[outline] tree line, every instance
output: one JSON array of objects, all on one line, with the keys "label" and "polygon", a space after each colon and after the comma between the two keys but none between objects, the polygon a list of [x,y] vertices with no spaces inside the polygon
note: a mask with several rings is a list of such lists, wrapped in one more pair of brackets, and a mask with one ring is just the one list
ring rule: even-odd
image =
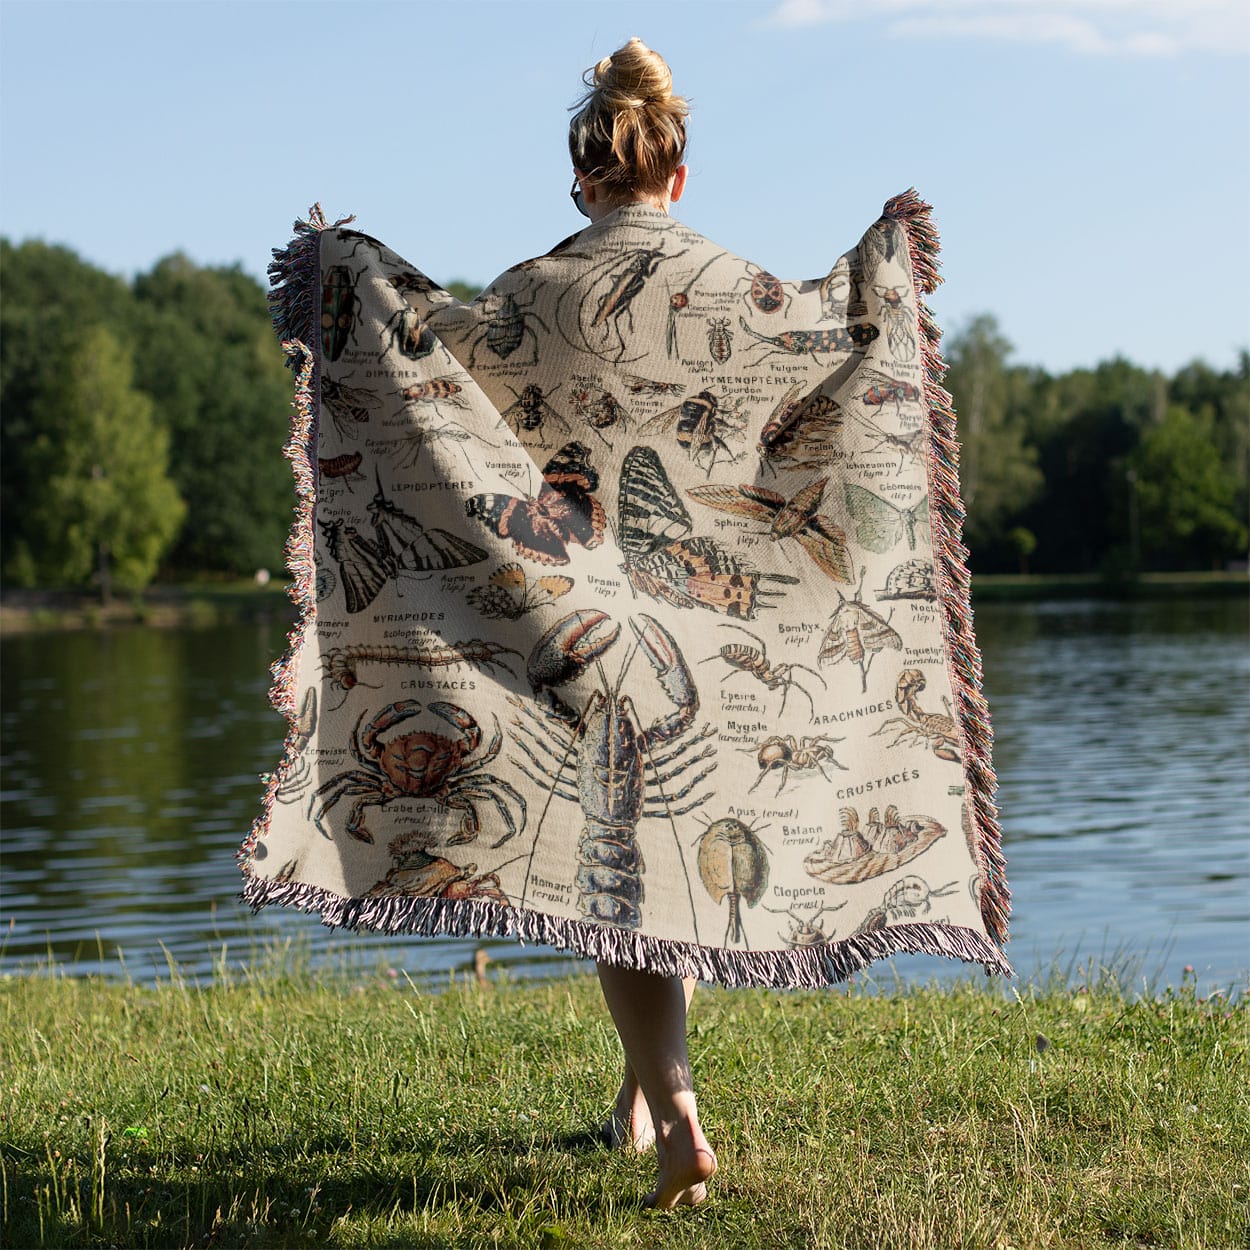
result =
[{"label": "tree line", "polygon": [[[140,589],[156,577],[235,576],[279,567],[294,500],[289,467],[279,453],[287,437],[292,383],[270,325],[264,288],[239,267],[205,267],[173,254],[130,282],[106,273],[64,247],[0,239],[0,577],[6,585]],[[1250,489],[1250,355],[1243,351],[1236,369],[1220,371],[1196,361],[1169,377],[1119,359],[1057,375],[1011,361],[1012,348],[987,314],[948,338],[946,351],[963,444],[961,469],[974,571],[1107,572],[1214,568],[1245,557]],[[471,298],[473,288],[453,282],[454,293]]]}]

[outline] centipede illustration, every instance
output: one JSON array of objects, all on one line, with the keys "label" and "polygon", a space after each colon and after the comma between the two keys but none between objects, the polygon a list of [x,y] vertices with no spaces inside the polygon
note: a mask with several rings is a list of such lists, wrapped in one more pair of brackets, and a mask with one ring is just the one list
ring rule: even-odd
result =
[{"label": "centipede illustration", "polygon": [[479,639],[443,644],[425,648],[363,645],[333,648],[322,658],[323,676],[334,687],[344,692],[344,697],[335,708],[342,706],[348,692],[357,686],[380,688],[360,680],[358,671],[361,665],[410,665],[427,669],[465,665],[489,672],[497,666],[512,675],[517,675],[501,657],[505,655],[522,655],[518,650]]}]

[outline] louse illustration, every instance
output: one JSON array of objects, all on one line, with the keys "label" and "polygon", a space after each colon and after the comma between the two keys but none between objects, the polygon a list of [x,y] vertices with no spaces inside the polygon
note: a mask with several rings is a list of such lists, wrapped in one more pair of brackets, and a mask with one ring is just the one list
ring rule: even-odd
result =
[{"label": "louse illustration", "polygon": [[745,422],[738,419],[735,405],[721,400],[711,391],[704,390],[645,422],[637,432],[649,436],[664,433],[674,433],[676,442],[685,449],[691,461],[710,474],[718,460],[736,462],[742,453],[735,454],[725,440],[729,438],[741,439]]},{"label": "louse illustration", "polygon": [[804,858],[804,869],[812,877],[835,884],[850,884],[880,876],[894,870],[915,859],[946,833],[946,828],[930,816],[919,814],[901,817],[897,805],[890,804],[886,808],[883,821],[877,807],[871,808],[862,829],[858,810],[849,806],[839,809],[841,828],[834,837],[826,839],[819,848]]},{"label": "louse illustration", "polygon": [[521,304],[510,291],[488,315],[485,325],[470,341],[469,368],[475,367],[476,352],[483,343],[502,362],[522,345],[528,333],[532,341],[531,360],[513,363],[532,365],[538,363],[539,339],[532,322],[536,322],[548,334],[549,328],[537,312],[530,311],[537,301],[533,299]]},{"label": "louse illustration", "polygon": [[959,739],[949,700],[943,695],[946,714],[926,712],[919,705],[917,696],[926,686],[926,680],[921,670],[909,669],[901,672],[896,685],[896,706],[903,715],[889,718],[876,730],[872,736],[883,734],[898,726],[894,740],[889,744],[892,748],[905,741],[910,745],[926,744],[936,757],[945,761],[957,763],[961,760]]},{"label": "louse illustration", "polygon": [[888,404],[894,405],[897,415],[901,414],[902,403],[918,402],[923,397],[919,387],[909,382],[891,377],[875,370],[862,370],[862,377],[870,382],[870,386],[857,397],[865,406],[883,408]]},{"label": "louse illustration", "polygon": [[848,771],[835,757],[832,745],[845,740],[827,735],[804,736],[798,739],[793,735],[772,735],[754,747],[744,749],[750,752],[755,752],[760,773],[749,792],[754,790],[770,773],[781,772],[781,780],[775,794],[780,795],[789,781],[791,773],[806,773],[819,772],[826,782],[833,779],[825,772],[824,764],[829,763],[843,771]]},{"label": "louse illustration", "polygon": [[873,284],[872,290],[882,301],[881,316],[885,325],[887,345],[895,361],[905,361],[913,359],[916,353],[916,343],[914,327],[915,311],[903,298],[908,290],[906,286],[885,287]]},{"label": "louse illustration", "polygon": [[345,265],[335,265],[328,268],[323,279],[321,295],[321,336],[323,356],[330,361],[337,361],[350,341],[354,341],[356,320],[363,307],[355,289],[363,272],[355,274]]},{"label": "louse illustration", "polygon": [[384,359],[388,351],[395,350],[409,360],[419,360],[431,355],[438,343],[437,338],[418,312],[406,305],[394,312],[381,333],[384,343],[383,351],[378,356],[379,362]]},{"label": "louse illustration", "polygon": [[321,397],[323,405],[329,409],[334,426],[340,437],[347,439],[355,436],[355,431],[350,428],[368,422],[371,412],[383,407],[383,400],[373,391],[363,388],[348,388],[323,375],[321,381]]},{"label": "louse illustration", "polygon": [[749,289],[741,295],[744,301],[749,301],[748,306],[752,305],[760,312],[770,316],[784,308],[787,297],[782,283],[775,275],[753,266],[748,266],[746,274],[735,283],[735,290],[745,282],[749,283]]},{"label": "louse illustration", "polygon": [[497,666],[515,677],[513,670],[501,657],[507,655],[521,656],[520,652],[512,648],[478,639],[472,639],[444,644],[433,642],[424,647],[357,645],[333,648],[322,657],[323,676],[330,685],[345,693],[359,686],[378,688],[360,680],[359,669],[364,665],[413,666],[429,670],[466,665],[492,674]]},{"label": "louse illustration", "polygon": [[738,943],[750,950],[743,924],[741,906],[744,900],[749,907],[755,907],[764,896],[769,876],[767,849],[758,835],[761,827],[753,828],[734,818],[722,818],[709,824],[698,839],[698,870],[705,889],[716,904],[728,899],[729,915],[724,944]]},{"label": "louse illustration", "polygon": [[364,475],[358,472],[363,457],[360,452],[342,454],[328,459],[318,458],[318,470],[324,486],[325,482],[348,483],[366,480]]},{"label": "louse illustration", "polygon": [[948,896],[957,886],[956,881],[935,889],[930,887],[924,879],[914,875],[907,875],[888,888],[883,897],[881,905],[870,910],[855,930],[855,934],[867,933],[884,928],[893,921],[908,919],[930,911],[932,898]]},{"label": "louse illustration", "polygon": [[868,322],[853,323],[843,328],[802,330],[789,330],[774,336],[763,335],[753,329],[741,316],[738,323],[746,333],[765,346],[750,367],[754,367],[771,356],[780,354],[794,356],[811,355],[814,361],[817,355],[838,352],[846,353],[865,350],[880,335],[877,327]]},{"label": "louse illustration", "polygon": [[887,576],[885,586],[877,592],[878,598],[886,600],[922,600],[933,602],[937,597],[934,568],[930,561],[922,559],[909,559],[896,566]]},{"label": "louse illustration", "polygon": [[764,908],[771,913],[788,916],[792,922],[789,930],[780,935],[789,947],[793,949],[816,947],[824,945],[833,940],[833,935],[824,931],[820,918],[826,913],[840,910],[848,904],[844,901],[836,904],[827,904],[814,913],[806,915],[793,909]]},{"label": "louse illustration", "polygon": [[[716,767],[714,747],[705,743],[716,734],[712,726],[693,727],[700,702],[690,669],[671,635],[657,620],[644,614],[629,621],[636,640],[612,683],[603,670],[602,657],[617,641],[622,629],[604,612],[579,609],[561,618],[538,640],[527,663],[527,676],[538,706],[512,699],[518,710],[513,741],[522,756],[510,761],[551,796],[579,804],[584,821],[577,849],[577,907],[585,919],[635,929],[641,925],[645,867],[637,832],[644,817],[672,819],[702,807],[713,792],[694,793]],[[658,684],[674,710],[643,725],[622,686],[636,652],[646,655]],[[595,667],[601,681],[581,709],[571,706],[556,690]],[[541,817],[526,872],[526,886],[541,833]]]},{"label": "louse illustration", "polygon": [[545,575],[530,579],[518,562],[508,562],[498,567],[484,585],[475,587],[467,593],[466,600],[488,619],[501,619],[516,620],[530,612],[549,605],[570,592],[575,580],[562,575]]},{"label": "louse illustration", "polygon": [[789,498],[775,491],[750,483],[734,486],[715,484],[688,489],[686,494],[708,507],[758,521],[764,525],[763,536],[772,542],[793,538],[827,577],[835,581],[849,582],[850,574],[846,535],[830,517],[817,511],[821,504],[828,481],[827,477],[809,483]]},{"label": "louse illustration", "polygon": [[699,662],[704,664],[718,658],[730,666],[731,672],[726,676],[732,676],[734,672],[746,672],[771,691],[780,689],[782,693],[780,714],[783,714],[790,688],[798,689],[808,699],[813,720],[815,715],[814,699],[809,691],[792,676],[793,671],[799,670],[812,674],[825,689],[824,679],[814,670],[804,665],[786,663],[775,665],[768,663],[764,641],[740,625],[723,622],[717,627],[734,629],[744,633],[758,644],[758,648],[739,643],[725,644],[714,654]]},{"label": "louse illustration", "polygon": [[729,360],[732,353],[733,334],[727,317],[707,318],[708,336],[708,349],[711,356],[717,363],[723,363]]},{"label": "louse illustration", "polygon": [[306,752],[316,730],[318,721],[318,705],[316,686],[307,688],[291,733],[292,765],[275,791],[277,801],[288,805],[299,801],[307,791],[312,780],[312,771]]},{"label": "louse illustration", "polygon": [[521,431],[531,432],[542,431],[548,421],[561,426],[566,436],[572,432],[569,423],[550,403],[551,398],[560,388],[560,384],[545,391],[537,384],[529,383],[519,392],[509,385],[508,389],[516,396],[516,402],[503,410],[501,420],[506,423],[519,435]]},{"label": "louse illustration", "polygon": [[[480,755],[475,756],[482,744],[482,732],[476,720],[463,708],[449,702],[434,702],[424,707],[418,700],[402,700],[388,705],[366,722],[368,711],[361,712],[348,746],[359,767],[333,776],[316,791],[314,799],[323,799],[314,816],[315,827],[327,837],[331,836],[323,821],[328,812],[345,797],[354,800],[344,831],[355,840],[373,844],[374,836],[364,823],[365,808],[384,807],[397,800],[430,799],[443,809],[462,813],[458,831],[446,840],[450,845],[476,840],[481,826],[475,803],[488,801],[497,809],[506,829],[496,848],[525,828],[526,802],[510,783],[482,770],[499,755],[504,740],[496,718],[493,735]],[[425,709],[453,727],[454,737],[425,729],[383,738],[387,732],[420,716]],[[515,818],[510,803],[518,809]]]},{"label": "louse illustration", "polygon": [[883,618],[862,601],[866,565],[861,569],[860,582],[853,597],[848,598],[836,587],[839,603],[832,616],[819,650],[818,665],[823,667],[845,661],[857,664],[861,674],[861,692],[866,693],[868,672],[875,655],[884,649],[902,650],[902,636],[890,625],[890,618]]}]

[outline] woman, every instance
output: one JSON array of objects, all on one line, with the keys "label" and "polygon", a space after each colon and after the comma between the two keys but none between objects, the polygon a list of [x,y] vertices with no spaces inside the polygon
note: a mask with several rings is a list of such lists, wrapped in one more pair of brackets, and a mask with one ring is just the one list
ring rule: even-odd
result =
[{"label": "woman", "polygon": [[918,298],[936,282],[928,207],[906,192],[820,280],[784,283],[668,217],[685,186],[685,108],[659,55],[635,40],[599,63],[569,130],[575,197],[591,225],[545,255],[515,266],[465,306],[375,239],[314,217],[272,267],[278,328],[302,366],[292,450],[302,502],[290,549],[303,616],[274,693],[292,723],[285,756],[242,854],[246,900],[316,909],[325,923],[400,932],[514,935],[593,957],[625,1054],[625,1077],[604,1134],[622,1148],[657,1148],[656,1207],[700,1203],[717,1160],[700,1127],[684,1033],[696,978],[733,985],[822,986],[894,951],[925,951],[1011,971],[999,948],[1007,917],[985,717],[959,537],[953,413],[937,383],[936,333]]}]

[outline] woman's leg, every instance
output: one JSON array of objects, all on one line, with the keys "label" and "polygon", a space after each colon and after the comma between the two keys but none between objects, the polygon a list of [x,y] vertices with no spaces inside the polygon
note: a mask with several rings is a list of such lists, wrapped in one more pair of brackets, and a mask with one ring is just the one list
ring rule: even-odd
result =
[{"label": "woman's leg", "polygon": [[[641,1154],[654,1145],[655,1135],[651,1114],[631,1063],[626,1055],[624,1077],[608,1119],[601,1132],[606,1143],[611,1147],[633,1149]],[[692,977],[682,979],[687,1012],[698,981]]]},{"label": "woman's leg", "polygon": [[663,977],[600,963],[598,969],[601,985],[629,1063],[648,1105],[655,1134],[659,1171],[657,1187],[647,1199],[650,1204],[661,1208],[696,1204],[706,1197],[705,1182],[716,1170],[716,1160],[699,1124],[686,1044],[687,991],[680,977]]}]

